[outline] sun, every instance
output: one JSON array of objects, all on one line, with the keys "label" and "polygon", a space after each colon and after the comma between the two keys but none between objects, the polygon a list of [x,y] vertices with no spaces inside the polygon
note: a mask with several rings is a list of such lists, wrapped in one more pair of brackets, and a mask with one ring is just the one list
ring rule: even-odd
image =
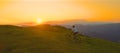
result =
[{"label": "sun", "polygon": [[42,19],[41,18],[37,18],[36,23],[37,24],[42,24]]}]

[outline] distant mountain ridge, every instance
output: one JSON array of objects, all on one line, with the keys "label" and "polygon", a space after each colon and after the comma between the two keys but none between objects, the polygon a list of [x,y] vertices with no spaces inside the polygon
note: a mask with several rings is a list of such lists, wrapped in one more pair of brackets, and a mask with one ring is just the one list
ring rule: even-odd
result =
[{"label": "distant mountain ridge", "polygon": [[[120,42],[120,23],[109,23],[107,24],[85,24],[87,25],[78,24],[76,25],[80,33],[81,33],[88,36],[97,38],[101,38],[107,40],[113,41],[116,42]],[[71,27],[69,26],[65,26],[69,28]]]}]

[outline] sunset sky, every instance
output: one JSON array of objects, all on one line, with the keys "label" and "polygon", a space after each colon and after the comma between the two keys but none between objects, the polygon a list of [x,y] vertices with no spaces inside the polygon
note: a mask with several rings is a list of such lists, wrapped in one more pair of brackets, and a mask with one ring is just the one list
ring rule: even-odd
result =
[{"label": "sunset sky", "polygon": [[120,0],[0,0],[0,24],[12,24],[28,22],[36,22],[36,21],[39,17],[43,22],[52,21],[61,21],[65,20],[80,19],[91,22],[120,22]]}]

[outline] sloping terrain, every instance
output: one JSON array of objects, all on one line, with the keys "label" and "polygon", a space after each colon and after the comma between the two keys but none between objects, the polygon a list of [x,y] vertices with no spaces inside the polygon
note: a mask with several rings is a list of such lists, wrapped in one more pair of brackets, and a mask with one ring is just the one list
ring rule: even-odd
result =
[{"label": "sloping terrain", "polygon": [[38,26],[28,27],[19,27],[7,25],[2,25],[4,26],[0,26],[0,53],[120,53],[120,44],[118,43],[111,42],[99,39],[92,38],[84,36],[80,34],[78,36],[77,40],[76,40],[71,37],[72,35],[71,36],[72,31],[63,27],[59,26],[42,25]]}]

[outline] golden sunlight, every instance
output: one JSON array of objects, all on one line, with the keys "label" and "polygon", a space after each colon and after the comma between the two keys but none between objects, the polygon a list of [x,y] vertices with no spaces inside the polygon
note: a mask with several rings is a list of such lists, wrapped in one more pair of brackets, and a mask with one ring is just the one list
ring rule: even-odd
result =
[{"label": "golden sunlight", "polygon": [[37,18],[36,23],[37,24],[42,24],[42,19],[41,18]]}]

